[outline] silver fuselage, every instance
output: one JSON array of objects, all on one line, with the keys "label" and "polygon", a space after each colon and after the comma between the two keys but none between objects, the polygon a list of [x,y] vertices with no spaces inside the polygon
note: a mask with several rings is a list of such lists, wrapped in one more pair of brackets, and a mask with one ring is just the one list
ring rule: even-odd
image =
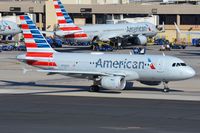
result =
[{"label": "silver fuselage", "polygon": [[[96,37],[98,36],[99,39],[103,41],[108,41],[113,38],[122,37],[120,38],[129,37],[136,37],[139,35],[143,35],[147,37],[152,37],[156,35],[158,31],[157,30],[155,26],[155,25],[152,24],[147,22],[142,22],[138,23],[134,23],[118,24],[102,24],[88,25],[80,27],[83,31],[83,32],[87,34],[87,37],[83,37],[71,38],[69,40],[77,41],[82,42],[87,42],[91,41]],[[79,34],[78,32],[77,34]],[[60,36],[62,36],[61,34]]]},{"label": "silver fuselage", "polygon": [[[49,62],[54,62],[58,65],[53,67],[52,67],[50,63],[48,67],[51,68],[58,70],[67,71],[75,71],[94,72],[98,72],[107,73],[110,75],[121,74],[126,75],[125,78],[128,81],[134,80],[145,81],[174,81],[187,79],[193,77],[195,74],[195,72],[191,67],[187,66],[183,66],[173,67],[172,64],[175,63],[184,63],[181,59],[174,57],[170,56],[152,55],[138,55],[118,54],[114,54],[92,53],[91,54],[85,53],[54,53],[53,58],[50,60],[48,59]],[[153,69],[149,66],[152,64],[154,65],[155,69]],[[147,61],[151,59],[151,62]],[[40,60],[42,59],[37,59]]]}]

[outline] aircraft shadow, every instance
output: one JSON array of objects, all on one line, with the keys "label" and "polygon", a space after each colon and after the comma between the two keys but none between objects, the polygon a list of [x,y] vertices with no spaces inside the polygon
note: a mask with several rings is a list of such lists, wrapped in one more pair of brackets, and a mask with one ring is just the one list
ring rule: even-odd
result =
[{"label": "aircraft shadow", "polygon": [[[65,90],[53,91],[55,90],[49,91],[40,92],[28,93],[29,94],[34,94],[51,93],[56,93],[73,92],[78,92],[89,91],[89,86],[85,86],[71,85],[57,85],[41,84],[37,84],[34,82],[20,82],[12,81],[0,80],[0,82],[8,83],[5,85],[0,85],[0,87],[17,86],[21,86],[38,87],[54,88],[67,89]],[[163,92],[163,89],[159,88],[145,87],[128,87],[123,90],[130,91],[144,91],[149,92],[147,91],[156,92]],[[119,94],[122,92],[120,91],[111,90],[103,89],[101,88],[99,92],[98,93],[115,94]],[[171,92],[184,92],[180,90],[170,89]]]},{"label": "aircraft shadow", "polygon": [[[50,93],[57,93],[72,92],[76,92],[89,91],[89,86],[85,86],[71,85],[57,85],[41,84],[37,84],[34,82],[20,82],[12,81],[0,80],[0,82],[8,83],[5,85],[0,85],[0,87],[17,86],[22,86],[37,87],[55,88],[65,89],[67,90],[55,91],[54,90],[50,91],[49,90],[46,92],[41,92],[27,93],[30,94],[35,94]],[[101,90],[97,93],[104,93],[117,94],[121,93],[121,92],[109,90],[103,89],[99,89]],[[72,90],[75,89],[77,90]]]},{"label": "aircraft shadow", "polygon": [[[0,80],[0,82],[8,83],[5,85],[0,85],[0,87],[15,86],[26,86],[35,87],[39,87],[54,88],[58,88],[63,89],[61,88],[68,89],[78,89],[76,90],[63,90],[58,92],[76,92],[88,90],[88,86],[84,86],[70,85],[57,85],[41,84],[37,84],[34,82],[20,82],[12,81]],[[51,92],[54,93],[55,93],[55,91]],[[48,93],[50,93],[49,91]]]},{"label": "aircraft shadow", "polygon": [[[135,91],[133,90],[138,91],[144,91],[149,92],[147,91],[152,92],[163,92],[163,89],[162,88],[150,87],[131,87],[123,89],[129,91]],[[170,89],[170,92],[184,92],[184,91],[172,89]]]},{"label": "aircraft shadow", "polygon": [[125,50],[133,50],[133,48],[139,48],[137,47],[146,48],[146,50],[152,50],[154,49],[146,46],[136,45],[132,45],[130,46],[126,46],[122,48]]}]

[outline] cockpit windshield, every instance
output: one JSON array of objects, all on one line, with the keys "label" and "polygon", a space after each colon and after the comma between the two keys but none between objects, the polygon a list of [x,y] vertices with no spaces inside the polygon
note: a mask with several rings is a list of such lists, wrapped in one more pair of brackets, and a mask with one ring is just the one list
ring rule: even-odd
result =
[{"label": "cockpit windshield", "polygon": [[173,67],[186,66],[188,66],[184,63],[173,63],[172,66]]}]

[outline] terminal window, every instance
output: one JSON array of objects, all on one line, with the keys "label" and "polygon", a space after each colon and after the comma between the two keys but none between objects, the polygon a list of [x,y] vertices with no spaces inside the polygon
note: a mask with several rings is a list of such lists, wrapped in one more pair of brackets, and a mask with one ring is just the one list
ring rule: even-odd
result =
[{"label": "terminal window", "polygon": [[177,16],[175,15],[160,15],[159,18],[159,24],[162,24],[163,22],[167,25],[174,25],[174,22],[178,21],[177,20]]},{"label": "terminal window", "polygon": [[181,25],[199,25],[200,23],[200,15],[181,15],[180,18],[181,21],[180,22]]}]

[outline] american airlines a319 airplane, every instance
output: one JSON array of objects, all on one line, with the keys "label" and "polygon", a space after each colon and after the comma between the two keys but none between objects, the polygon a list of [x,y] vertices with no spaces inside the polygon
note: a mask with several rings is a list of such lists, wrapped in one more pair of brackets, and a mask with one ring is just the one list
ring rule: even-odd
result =
[{"label": "american airlines a319 airplane", "polygon": [[140,44],[142,45],[147,43],[147,37],[152,37],[156,35],[159,31],[157,30],[156,26],[150,23],[146,22],[134,23],[114,24],[104,24],[88,25],[79,27],[73,23],[73,21],[69,15],[66,11],[63,5],[60,0],[53,0],[55,11],[56,9],[56,13],[59,29],[60,30],[55,31],[54,34],[60,37],[63,37],[69,40],[72,40],[84,42],[90,42],[95,40],[108,41],[118,42],[119,44],[118,45],[122,43],[123,40],[127,40],[129,38],[133,38],[134,42],[134,44]]},{"label": "american airlines a319 airplane", "polygon": [[190,67],[185,64],[181,59],[174,57],[170,56],[154,55],[140,55],[118,54],[89,53],[61,53],[54,50],[51,47],[32,21],[28,16],[20,16],[22,30],[25,40],[25,44],[27,48],[27,53],[22,55],[18,55],[17,58],[18,59],[25,62],[30,65],[41,68],[38,72],[43,72],[51,74],[61,74],[63,75],[81,78],[86,78],[95,82],[90,88],[91,91],[98,91],[100,87],[107,89],[120,90],[124,89],[127,81],[139,81],[143,84],[150,85],[158,85],[163,82],[164,84],[164,92],[170,91],[167,85],[168,82],[173,81],[183,80],[191,78],[195,75],[195,71]]}]

